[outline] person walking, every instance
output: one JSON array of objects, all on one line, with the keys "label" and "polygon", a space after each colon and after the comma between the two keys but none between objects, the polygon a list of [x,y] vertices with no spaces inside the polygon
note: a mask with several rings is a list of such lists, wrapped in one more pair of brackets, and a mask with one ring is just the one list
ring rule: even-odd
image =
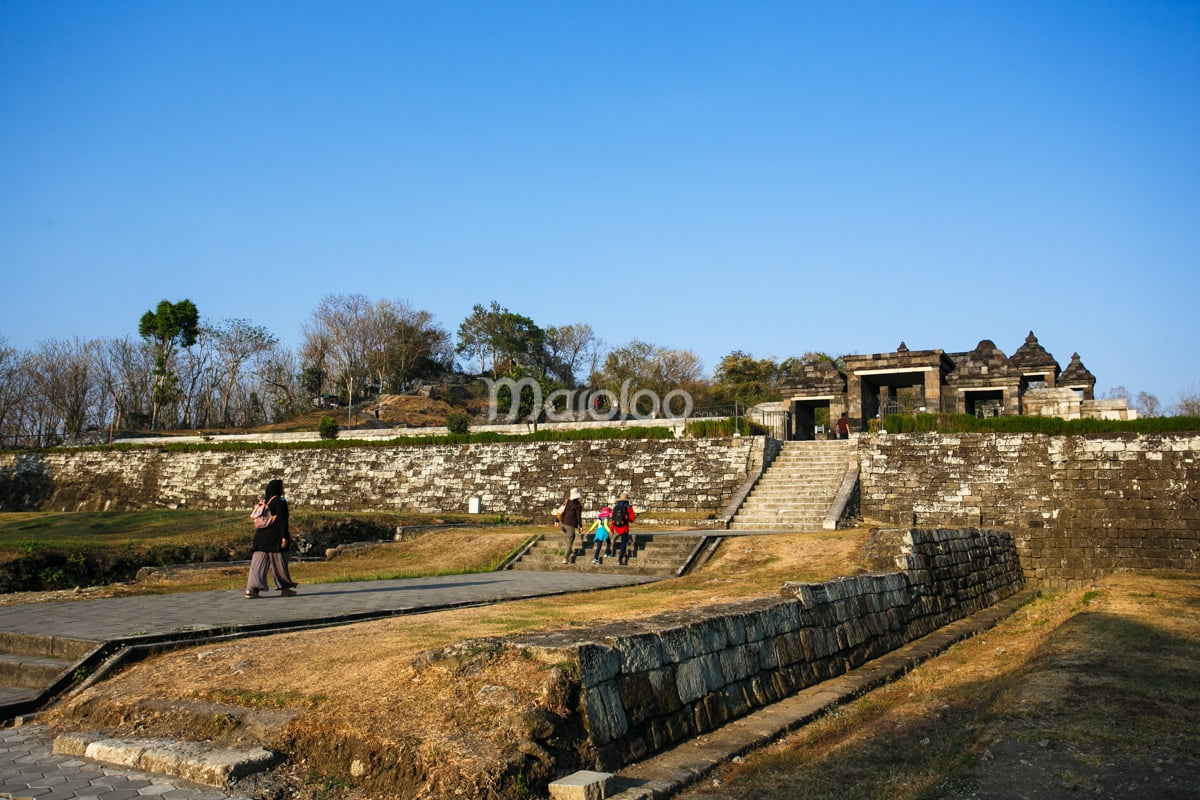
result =
[{"label": "person walking", "polygon": [[559,518],[559,526],[563,536],[564,551],[563,556],[563,564],[572,563],[575,537],[582,527],[582,513],[581,494],[579,488],[571,488],[568,498],[563,505]]},{"label": "person walking", "polygon": [[846,412],[843,412],[835,425],[838,439],[844,440],[849,438],[850,427],[848,417]]},{"label": "person walking", "polygon": [[585,532],[585,535],[594,533],[594,550],[592,563],[596,565],[601,564],[601,548],[606,549],[605,555],[611,555],[610,543],[611,533],[609,526],[609,522],[611,515],[611,509],[605,505],[598,513],[597,518],[589,530]]},{"label": "person walking", "polygon": [[614,550],[618,558],[618,565],[628,565],[628,541],[630,537],[630,524],[637,518],[633,506],[629,501],[627,493],[623,492],[619,496],[618,500],[612,507],[611,526],[612,536],[615,542]]},{"label": "person walking", "polygon": [[261,591],[268,591],[267,572],[271,571],[274,581],[282,596],[295,596],[297,583],[291,579],[289,567],[290,537],[288,504],[283,496],[284,486],[281,480],[273,479],[265,487],[263,499],[270,522],[263,527],[255,527],[252,543],[252,554],[245,594],[246,599],[257,599]]}]

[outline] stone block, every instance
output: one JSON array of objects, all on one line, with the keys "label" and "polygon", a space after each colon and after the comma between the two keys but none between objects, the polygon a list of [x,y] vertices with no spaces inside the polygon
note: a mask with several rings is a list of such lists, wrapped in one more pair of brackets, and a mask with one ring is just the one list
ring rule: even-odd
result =
[{"label": "stone block", "polygon": [[602,800],[608,795],[614,777],[612,773],[581,770],[550,783],[548,789],[551,800]]}]

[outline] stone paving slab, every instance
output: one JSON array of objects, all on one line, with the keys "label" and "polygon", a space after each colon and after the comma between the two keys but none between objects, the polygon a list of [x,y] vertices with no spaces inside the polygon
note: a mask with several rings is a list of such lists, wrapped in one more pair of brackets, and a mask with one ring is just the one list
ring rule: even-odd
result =
[{"label": "stone paving slab", "polygon": [[39,800],[138,800],[142,798],[162,798],[166,800],[248,800],[245,795],[232,795],[219,789],[189,782],[175,777],[122,768],[70,754],[53,752],[50,736],[44,726],[34,724],[0,730],[0,797],[9,800],[32,798]]},{"label": "stone paving slab", "polygon": [[326,625],[380,617],[611,588],[660,580],[658,576],[563,571],[543,572],[508,570],[499,572],[378,581],[366,581],[300,586],[296,597],[282,597],[276,592],[267,592],[257,599],[244,599],[242,589],[26,604],[0,607],[0,631],[114,641],[148,639],[191,634],[254,629],[278,629],[299,625]]}]

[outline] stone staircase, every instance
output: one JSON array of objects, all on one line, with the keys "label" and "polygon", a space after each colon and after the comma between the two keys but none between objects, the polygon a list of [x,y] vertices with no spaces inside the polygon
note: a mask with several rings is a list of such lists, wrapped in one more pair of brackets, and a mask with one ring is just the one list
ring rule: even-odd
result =
[{"label": "stone staircase", "polygon": [[837,495],[855,452],[854,442],[847,440],[818,440],[814,441],[788,441],[752,490],[731,521],[729,530],[798,531],[822,531],[825,519]]},{"label": "stone staircase", "polygon": [[643,575],[672,576],[682,574],[706,557],[706,547],[721,538],[719,532],[705,533],[686,532],[682,533],[667,532],[657,533],[631,532],[631,540],[627,549],[628,565],[618,565],[616,556],[602,557],[600,565],[591,564],[594,544],[592,535],[577,536],[572,554],[573,564],[563,564],[561,533],[554,529],[539,538],[507,566],[511,569],[546,571],[563,570],[597,572],[619,572]]},{"label": "stone staircase", "polygon": [[22,713],[37,706],[40,698],[44,693],[70,682],[74,668],[99,646],[99,642],[69,639],[60,637],[0,632],[0,706],[6,718]]}]

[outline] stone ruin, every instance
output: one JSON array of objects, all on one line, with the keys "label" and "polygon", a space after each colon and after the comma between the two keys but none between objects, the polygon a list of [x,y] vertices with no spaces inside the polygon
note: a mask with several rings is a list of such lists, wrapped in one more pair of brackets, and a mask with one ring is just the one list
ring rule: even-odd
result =
[{"label": "stone ruin", "polygon": [[1096,380],[1075,352],[1066,370],[1041,346],[1031,330],[1022,346],[1008,357],[990,340],[983,340],[970,352],[949,353],[939,349],[911,351],[902,341],[895,352],[844,356],[841,368],[828,361],[805,365],[802,372],[783,381],[783,406],[791,428],[783,438],[808,440],[826,432],[817,420],[827,412],[830,424],[845,412],[854,431],[866,431],[869,421],[893,413],[961,413],[979,416],[1036,415],[1067,418],[1135,419],[1137,413],[1123,400],[1095,400],[1094,391]]}]

